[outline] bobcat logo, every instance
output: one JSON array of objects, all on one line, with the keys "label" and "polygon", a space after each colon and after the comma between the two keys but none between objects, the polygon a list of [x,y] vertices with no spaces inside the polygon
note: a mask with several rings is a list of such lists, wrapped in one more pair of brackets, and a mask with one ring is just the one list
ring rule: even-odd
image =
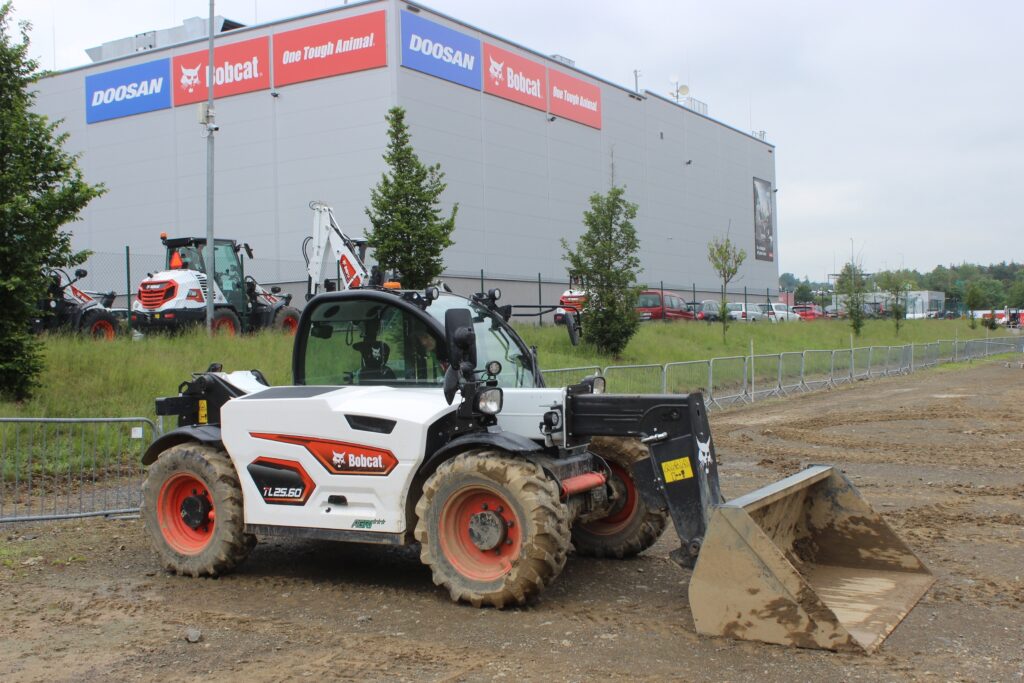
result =
[{"label": "bobcat logo", "polygon": [[489,74],[496,86],[501,85],[503,78],[503,69],[504,63],[495,61],[493,57],[489,57],[490,61]]},{"label": "bobcat logo", "polygon": [[698,462],[703,468],[705,475],[709,474],[712,458],[710,450],[710,438],[704,442],[697,440],[698,450]]},{"label": "bobcat logo", "polygon": [[189,93],[193,93],[196,87],[199,83],[199,78],[198,74],[201,64],[191,69],[186,68],[182,65],[181,69],[182,73],[180,81],[181,87]]}]

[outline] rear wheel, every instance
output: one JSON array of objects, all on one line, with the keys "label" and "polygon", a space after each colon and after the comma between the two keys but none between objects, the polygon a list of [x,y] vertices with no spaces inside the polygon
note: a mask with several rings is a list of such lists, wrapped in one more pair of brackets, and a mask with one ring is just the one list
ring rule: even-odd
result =
[{"label": "rear wheel", "polygon": [[576,551],[585,556],[624,558],[633,556],[652,546],[664,531],[667,521],[667,514],[661,511],[648,508],[636,488],[631,473],[631,464],[649,456],[647,450],[637,439],[598,437],[592,440],[589,449],[607,462],[611,471],[610,484],[617,495],[617,499],[611,511],[606,517],[584,523],[578,522],[572,528],[572,541]]},{"label": "rear wheel", "polygon": [[300,314],[298,310],[289,306],[284,306],[277,311],[274,318],[273,327],[278,330],[289,335],[294,335],[298,328]]},{"label": "rear wheel", "polygon": [[119,327],[119,323],[117,319],[113,314],[106,310],[97,308],[86,312],[82,317],[81,330],[83,334],[94,339],[107,340],[112,340],[116,338]]},{"label": "rear wheel", "polygon": [[163,452],[149,470],[143,486],[142,515],[146,530],[165,567],[179,574],[195,576],[215,576],[230,570],[245,558],[256,542],[255,536],[244,533],[243,501],[240,483],[226,451],[193,442],[176,445]]},{"label": "rear wheel", "polygon": [[241,332],[241,325],[238,317],[232,310],[225,308],[219,308],[214,311],[212,322],[212,329],[215,334],[225,334],[229,336],[235,336]]},{"label": "rear wheel", "polygon": [[560,502],[557,485],[536,464],[512,457],[500,451],[480,450],[463,454],[442,464],[427,481],[416,509],[418,520],[414,535],[421,544],[421,561],[432,569],[435,584],[447,588],[453,600],[467,602],[477,607],[522,605],[535,596],[559,574],[565,565],[569,548],[568,512]]}]

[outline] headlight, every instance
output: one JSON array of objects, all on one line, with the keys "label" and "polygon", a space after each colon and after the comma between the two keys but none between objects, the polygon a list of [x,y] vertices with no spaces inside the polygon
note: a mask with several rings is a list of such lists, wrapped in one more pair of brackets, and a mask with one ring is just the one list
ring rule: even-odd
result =
[{"label": "headlight", "polygon": [[501,411],[503,402],[503,394],[501,388],[489,388],[477,393],[476,400],[477,410],[482,413],[489,415],[496,415]]},{"label": "headlight", "polygon": [[486,374],[492,377],[495,377],[501,374],[502,368],[502,364],[498,361],[489,361],[485,367]]}]

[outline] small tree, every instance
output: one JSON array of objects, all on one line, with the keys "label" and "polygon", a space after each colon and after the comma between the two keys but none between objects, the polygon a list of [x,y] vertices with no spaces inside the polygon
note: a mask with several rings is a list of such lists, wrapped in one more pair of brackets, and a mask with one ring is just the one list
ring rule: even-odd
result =
[{"label": "small tree", "polygon": [[425,288],[443,272],[443,250],[453,244],[452,238],[458,206],[454,204],[450,217],[444,218],[440,209],[440,196],[447,187],[439,164],[425,167],[413,150],[403,107],[392,107],[387,114],[389,143],[384,158],[389,168],[375,188],[371,190],[371,206],[365,210],[372,226],[367,237],[368,245],[375,250],[375,257],[383,271],[398,270],[403,286],[412,289]]},{"label": "small tree", "polygon": [[725,341],[729,318],[727,306],[727,288],[730,281],[735,277],[746,257],[746,252],[732,243],[727,234],[724,239],[714,238],[708,245],[708,255],[709,261],[722,282],[719,317],[722,326],[723,342]]},{"label": "small tree", "polygon": [[969,325],[971,329],[975,329],[977,325],[976,319],[973,312],[982,308],[984,304],[984,295],[981,289],[973,282],[968,285],[965,296],[965,303],[967,311]]},{"label": "small tree", "polygon": [[594,193],[590,198],[590,209],[585,211],[583,219],[586,230],[576,243],[575,250],[571,250],[566,240],[560,241],[566,253],[562,258],[569,263],[569,270],[579,276],[585,284],[588,296],[585,311],[584,336],[602,352],[619,355],[638,328],[639,320],[635,309],[640,289],[637,285],[637,275],[640,270],[639,241],[632,223],[638,212],[638,205],[625,200],[623,187],[614,186],[605,194]]},{"label": "small tree", "polygon": [[859,336],[864,325],[865,317],[864,307],[866,296],[866,285],[863,273],[857,265],[851,262],[845,265],[837,280],[836,288],[839,293],[844,296],[847,314],[851,328],[856,336]]},{"label": "small tree", "polygon": [[794,291],[794,299],[796,303],[811,303],[813,300],[813,292],[809,283],[804,282],[797,285]]},{"label": "small tree", "polygon": [[82,255],[72,253],[69,233],[62,231],[61,227],[75,220],[89,201],[103,192],[102,186],[86,184],[77,165],[77,157],[62,150],[68,135],[57,131],[59,124],[31,111],[36,92],[29,90],[38,77],[38,63],[28,57],[28,23],[20,24],[20,42],[14,42],[8,30],[13,6],[8,2],[0,5],[0,274],[0,298],[4,302],[0,310],[0,396],[16,400],[29,398],[44,364],[37,343],[30,335],[31,320],[37,313],[37,302],[46,298],[47,279],[44,273],[47,268],[71,266],[81,262]]},{"label": "small tree", "polygon": [[[906,301],[907,281],[899,271],[883,271],[875,275],[875,281],[878,287],[887,294],[891,303],[887,304],[892,314],[894,322],[896,335],[898,336],[903,318],[905,313]],[[904,303],[899,300],[902,294]]]}]

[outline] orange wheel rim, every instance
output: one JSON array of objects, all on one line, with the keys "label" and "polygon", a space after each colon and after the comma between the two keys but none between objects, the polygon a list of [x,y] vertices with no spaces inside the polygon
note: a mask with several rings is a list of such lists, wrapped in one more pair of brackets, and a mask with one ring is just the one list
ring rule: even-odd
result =
[{"label": "orange wheel rim", "polygon": [[115,337],[115,330],[113,325],[108,320],[97,320],[91,327],[91,333],[93,337],[108,340],[113,340]]},{"label": "orange wheel rim", "polygon": [[519,556],[522,546],[522,533],[521,522],[508,500],[494,490],[481,486],[469,486],[459,491],[448,499],[440,513],[439,526],[439,543],[442,553],[455,570],[468,579],[485,582],[499,579],[511,570],[513,561]]},{"label": "orange wheel rim", "polygon": [[216,513],[210,492],[203,481],[191,474],[179,473],[166,480],[159,491],[156,509],[157,519],[163,538],[173,550],[183,555],[196,555],[203,551],[210,542],[214,534]]}]

